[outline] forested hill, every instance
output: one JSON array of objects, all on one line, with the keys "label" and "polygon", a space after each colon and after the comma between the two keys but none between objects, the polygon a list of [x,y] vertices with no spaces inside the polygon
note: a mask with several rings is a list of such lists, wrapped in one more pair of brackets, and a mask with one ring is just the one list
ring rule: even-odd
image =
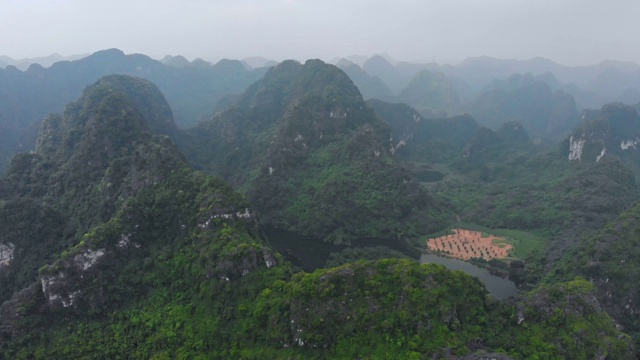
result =
[{"label": "forested hill", "polygon": [[[153,310],[160,314],[203,282],[213,281],[222,286],[258,269],[281,266],[269,273],[271,280],[280,277],[288,271],[281,258],[249,233],[255,232],[255,217],[246,199],[221,181],[189,169],[182,156],[166,136],[154,134],[153,130],[174,127],[166,102],[155,86],[144,80],[121,76],[109,76],[87,88],[80,99],[68,105],[63,115],[52,115],[44,121],[38,140],[38,152],[16,156],[7,174],[0,182],[0,209],[3,232],[0,236],[0,276],[2,358],[56,358],[87,356],[88,350],[109,359],[111,351],[92,341],[82,344],[72,342],[76,337],[67,326],[116,326],[120,321],[108,314],[130,315],[137,311]],[[49,339],[60,342],[48,349],[33,333],[47,334]],[[122,347],[120,355],[133,356],[137,347],[131,344]],[[102,341],[114,341],[117,337],[111,331]],[[225,303],[213,303],[218,312]],[[183,279],[194,279],[186,284]]]},{"label": "forested hill", "polygon": [[640,322],[637,315],[640,311],[640,305],[637,295],[640,291],[637,280],[640,275],[640,246],[637,235],[640,230],[640,205],[636,205],[621,215],[597,233],[583,239],[573,247],[560,259],[547,279],[548,283],[578,276],[583,276],[593,282],[597,288],[599,297],[608,313],[620,323],[625,331],[633,336],[637,344],[640,339]]},{"label": "forested hill", "polygon": [[3,301],[35,278],[37,270],[70,246],[75,245],[90,228],[109,221],[129,199],[142,190],[163,179],[175,169],[186,166],[184,159],[177,149],[165,136],[152,134],[152,129],[162,131],[175,127],[168,105],[156,86],[144,80],[121,76],[110,76],[88,87],[81,98],[67,106],[63,115],[52,114],[43,121],[37,143],[37,152],[28,154],[19,154],[13,159],[5,177],[0,180],[0,197],[2,205],[2,243],[13,248],[13,261],[2,271],[11,275],[2,277],[2,289]]},{"label": "forested hill", "polygon": [[357,237],[399,238],[427,233],[442,228],[450,215],[442,201],[424,191],[399,164],[393,155],[390,129],[366,104],[358,90],[343,71],[317,60],[309,60],[304,64],[286,61],[269,70],[263,79],[249,87],[234,105],[193,129],[190,134],[196,139],[188,150],[188,156],[196,165],[245,189],[265,223],[337,243],[347,242]]}]

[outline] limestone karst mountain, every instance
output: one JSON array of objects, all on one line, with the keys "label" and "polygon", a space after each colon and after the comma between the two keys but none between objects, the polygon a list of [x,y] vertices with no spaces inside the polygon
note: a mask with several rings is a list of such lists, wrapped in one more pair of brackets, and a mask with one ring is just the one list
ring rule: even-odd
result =
[{"label": "limestone karst mountain", "polygon": [[193,145],[190,156],[195,164],[245,189],[265,223],[338,243],[361,237],[401,238],[410,234],[426,233],[441,227],[448,213],[442,203],[419,187],[410,174],[404,170],[394,160],[389,128],[364,102],[358,90],[343,71],[317,60],[311,60],[303,64],[288,60],[269,70],[263,79],[250,87],[233,106],[194,129],[191,133],[200,140]]}]

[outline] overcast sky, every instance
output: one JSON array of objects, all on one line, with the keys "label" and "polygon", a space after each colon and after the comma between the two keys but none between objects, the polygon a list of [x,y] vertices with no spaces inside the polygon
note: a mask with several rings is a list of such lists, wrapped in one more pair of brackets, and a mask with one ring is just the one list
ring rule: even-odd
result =
[{"label": "overcast sky", "polygon": [[58,53],[64,55],[88,53],[107,48],[118,48],[127,53],[143,53],[157,59],[169,54],[214,61],[224,58],[240,59],[258,55],[276,60],[318,58],[329,60],[336,57],[385,53],[398,60],[447,62],[456,63],[470,56],[486,55],[499,58],[527,59],[542,56],[567,65],[589,65],[608,59],[625,60],[640,63],[640,0],[320,0],[8,0],[0,0],[0,53],[15,58],[34,57]]}]

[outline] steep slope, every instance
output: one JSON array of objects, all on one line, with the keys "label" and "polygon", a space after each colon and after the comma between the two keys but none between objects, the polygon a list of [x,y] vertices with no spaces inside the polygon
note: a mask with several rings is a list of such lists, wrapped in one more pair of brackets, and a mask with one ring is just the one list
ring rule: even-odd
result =
[{"label": "steep slope", "polygon": [[20,275],[3,277],[12,284],[2,284],[2,301],[33,279],[36,270],[58,252],[72,244],[74,237],[81,236],[91,227],[109,220],[126,199],[165,176],[170,170],[184,163],[183,158],[165,136],[152,136],[151,129],[162,131],[175,129],[170,110],[162,95],[155,86],[144,80],[121,76],[111,76],[102,79],[86,89],[83,96],[74,103],[69,104],[63,115],[51,115],[43,121],[36,152],[31,154],[21,154],[15,157],[6,175],[0,182],[0,198],[3,212],[10,215],[2,218],[3,228],[7,229],[0,242],[15,249],[15,259],[5,271]]},{"label": "steep slope", "polygon": [[640,311],[638,279],[640,275],[640,246],[637,235],[640,230],[640,205],[636,205],[621,215],[601,230],[577,243],[563,256],[547,279],[549,281],[557,281],[578,275],[586,277],[596,286],[598,297],[606,310],[618,323],[622,325],[625,331],[633,336],[637,346],[640,342],[640,323],[637,316]]},{"label": "steep slope", "polygon": [[399,160],[430,163],[447,163],[461,157],[465,147],[480,126],[472,117],[465,115],[441,119],[424,118],[417,110],[403,103],[393,104],[378,100],[370,100],[366,103],[372,107],[378,116],[387,123],[391,130],[392,138],[392,145],[396,156]]},{"label": "steep slope", "polygon": [[192,134],[201,140],[190,150],[193,162],[245,189],[265,223],[338,243],[359,237],[397,238],[425,233],[441,227],[448,212],[441,203],[425,192],[412,180],[411,175],[398,166],[392,155],[389,129],[367,106],[357,89],[346,75],[336,67],[311,59],[303,65],[293,61],[286,61],[269,70],[264,79],[251,86],[233,107],[193,130]]},{"label": "steep slope", "polygon": [[469,114],[439,119],[425,118],[416,110],[405,104],[392,104],[377,100],[370,100],[368,103],[391,128],[394,153],[398,159],[409,163],[417,175],[424,171],[424,166],[437,166],[443,171],[446,167],[450,172],[460,173],[470,176],[470,172],[485,173],[480,176],[486,180],[496,168],[501,167],[503,173],[513,158],[530,153],[532,149],[528,134],[521,123],[513,122],[506,123],[496,131],[480,126]]},{"label": "steep slope", "polygon": [[640,212],[640,205],[636,205],[621,215],[597,233],[584,239],[573,246],[558,263],[547,281],[556,281],[569,277],[579,275],[586,277],[595,284],[598,289],[598,297],[607,311],[618,323],[622,325],[626,332],[632,335],[637,345],[640,344],[640,323],[636,317],[640,311],[640,303],[638,299],[640,292],[637,280],[640,275],[638,260],[640,253],[637,234]]},{"label": "steep slope", "polygon": [[[221,285],[257,270],[275,266],[283,260],[249,235],[256,228],[255,218],[243,196],[235,192],[221,181],[190,170],[182,156],[165,136],[153,134],[151,130],[176,127],[163,97],[158,98],[157,88],[144,80],[123,76],[109,76],[86,88],[81,98],[67,106],[64,115],[50,115],[43,123],[36,153],[16,156],[8,173],[0,182],[0,221],[4,231],[0,235],[0,311],[3,315],[0,325],[3,340],[2,357],[20,358],[40,341],[29,336],[34,330],[56,339],[71,318],[81,324],[116,321],[106,315],[112,311],[142,304],[149,295],[155,305],[166,306],[176,299],[166,299],[166,291],[189,293],[178,278],[190,277],[199,283],[212,278]],[[44,352],[47,356],[64,357],[55,347]],[[192,268],[186,265],[196,258],[198,267]],[[285,268],[268,273],[280,277]]]},{"label": "steep slope", "polygon": [[564,144],[570,161],[585,162],[598,162],[608,154],[622,159],[636,171],[640,169],[640,153],[637,148],[640,143],[640,117],[634,108],[620,103],[604,105],[600,111],[583,111],[583,125],[575,131]]}]

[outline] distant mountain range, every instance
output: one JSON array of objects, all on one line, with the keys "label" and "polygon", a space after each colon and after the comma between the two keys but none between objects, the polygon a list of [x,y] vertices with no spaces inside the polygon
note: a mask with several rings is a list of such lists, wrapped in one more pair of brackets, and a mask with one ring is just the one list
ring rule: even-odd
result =
[{"label": "distant mountain range", "polygon": [[8,66],[13,66],[19,69],[24,71],[28,69],[32,64],[37,64],[43,67],[49,67],[57,62],[64,61],[71,61],[80,59],[85,57],[90,54],[73,55],[69,56],[63,56],[59,54],[53,54],[48,56],[31,58],[15,59],[4,55],[0,55],[0,68],[4,68]]},{"label": "distant mountain range", "polygon": [[[418,109],[423,116],[432,118],[469,113],[481,124],[497,129],[503,122],[520,121],[533,139],[560,139],[576,126],[575,113],[587,108],[596,109],[609,102],[620,101],[629,104],[640,103],[640,66],[632,63],[607,61],[591,66],[573,67],[563,66],[540,57],[525,61],[496,59],[487,57],[470,58],[457,65],[422,64],[392,61],[388,56],[377,55],[372,57],[357,56],[336,60],[337,66],[347,73],[366,99],[378,99],[391,102],[404,102]],[[101,76],[117,73],[143,77],[156,83],[167,97],[179,127],[186,128],[193,126],[234,102],[233,96],[239,94],[277,62],[261,57],[246,58],[242,61],[222,60],[215,64],[199,59],[189,61],[181,56],[166,56],[161,62],[139,54],[127,55],[113,48],[87,56],[63,57],[59,55],[20,60],[0,56],[0,90],[0,171],[5,168],[13,152],[32,150],[39,122],[47,113],[62,111],[64,105],[80,94],[81,90]],[[518,89],[507,83],[513,82],[514,76],[521,76],[530,83],[520,82]],[[533,110],[545,109],[544,121]]]},{"label": "distant mountain range", "polygon": [[[386,58],[382,56],[374,56],[364,61],[361,68],[372,76],[377,77],[386,83],[395,95],[399,94],[419,72],[427,70],[433,73],[441,73],[455,83],[461,80],[464,84],[465,90],[475,94],[482,92],[492,81],[505,79],[515,74],[522,74],[531,73],[534,77],[552,74],[557,80],[556,84],[548,83],[554,90],[560,88],[574,97],[579,109],[590,108],[598,108],[606,103],[614,101],[624,101],[628,103],[635,103],[640,102],[638,91],[640,87],[640,65],[628,62],[612,61],[604,61],[596,65],[574,67],[561,65],[545,58],[534,58],[530,60],[507,60],[484,57],[469,58],[457,65],[429,63],[420,64],[416,63],[399,62],[394,65]],[[466,98],[465,94],[459,94],[464,103]]]},{"label": "distant mountain range", "polygon": [[112,49],[98,52],[78,60],[58,62],[47,68],[36,64],[31,65],[26,71],[21,71],[14,67],[8,67],[0,70],[0,171],[5,169],[9,160],[15,152],[33,150],[38,127],[42,118],[49,113],[62,111],[67,103],[79,96],[84,88],[103,76],[111,74],[126,74],[151,80],[159,86],[167,98],[179,127],[190,127],[211,116],[217,108],[227,97],[241,92],[252,83],[262,77],[266,69],[250,70],[241,61],[223,60],[215,64],[210,64],[203,61],[195,61],[184,67],[178,67],[167,65],[140,54],[126,55],[120,50]]}]

